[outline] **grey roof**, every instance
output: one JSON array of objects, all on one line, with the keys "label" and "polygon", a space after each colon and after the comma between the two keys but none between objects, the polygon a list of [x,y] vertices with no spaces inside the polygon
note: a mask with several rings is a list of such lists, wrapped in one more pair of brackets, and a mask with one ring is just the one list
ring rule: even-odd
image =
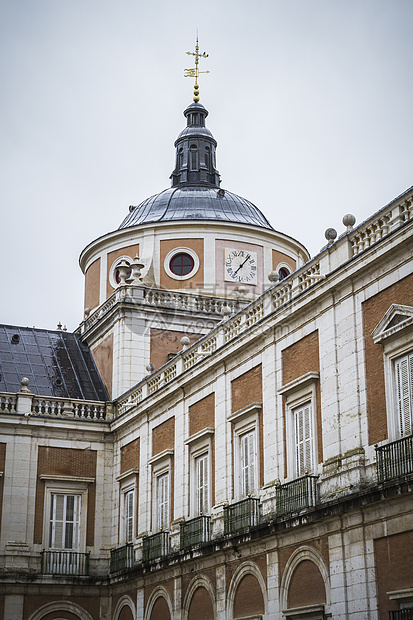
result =
[{"label": "grey roof", "polygon": [[186,185],[167,189],[147,199],[137,206],[130,208],[130,212],[118,228],[121,229],[143,224],[167,221],[190,220],[206,220],[231,222],[252,225],[268,229],[274,230],[270,223],[256,206],[247,200],[231,192],[214,187],[207,187]]},{"label": "grey roof", "polygon": [[6,325],[0,325],[0,391],[15,393],[21,389],[21,379],[26,376],[29,380],[29,390],[36,395],[64,398],[83,399],[97,401],[107,401],[108,397],[88,346],[81,341],[79,335],[67,332]]}]

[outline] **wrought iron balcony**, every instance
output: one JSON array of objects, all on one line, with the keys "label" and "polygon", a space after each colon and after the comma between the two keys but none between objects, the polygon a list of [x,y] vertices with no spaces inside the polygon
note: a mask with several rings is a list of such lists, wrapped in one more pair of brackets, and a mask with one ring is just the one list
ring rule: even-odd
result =
[{"label": "wrought iron balcony", "polygon": [[143,538],[142,560],[145,562],[154,559],[167,555],[169,551],[169,532],[162,532]]},{"label": "wrought iron balcony", "polygon": [[41,552],[41,570],[42,574],[61,575],[89,576],[89,553],[80,553],[72,551],[66,551],[60,550],[58,551],[45,551]]},{"label": "wrought iron balcony", "polygon": [[413,435],[408,436],[381,446],[375,446],[376,453],[377,471],[378,482],[384,482],[390,480],[409,474],[413,473]]},{"label": "wrought iron balcony", "polygon": [[224,534],[234,534],[241,530],[259,524],[259,498],[247,498],[236,503],[229,505],[224,508]]},{"label": "wrought iron balcony", "polygon": [[202,515],[187,521],[180,524],[180,546],[182,550],[190,547],[210,540],[211,528],[211,517]]},{"label": "wrought iron balcony", "polygon": [[306,475],[290,482],[276,486],[276,515],[281,516],[290,513],[297,512],[317,504],[317,476],[310,475]]},{"label": "wrought iron balcony", "polygon": [[127,570],[133,568],[134,560],[134,550],[132,544],[127,544],[123,546],[116,549],[111,550],[110,559],[110,573],[113,573]]},{"label": "wrought iron balcony", "polygon": [[394,611],[389,611],[389,620],[413,620],[413,607],[409,608],[401,609],[400,610]]}]

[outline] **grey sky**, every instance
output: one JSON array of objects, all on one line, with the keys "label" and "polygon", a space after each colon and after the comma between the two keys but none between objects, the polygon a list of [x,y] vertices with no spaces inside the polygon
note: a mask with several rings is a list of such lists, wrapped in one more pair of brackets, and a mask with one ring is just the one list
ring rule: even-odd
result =
[{"label": "grey sky", "polygon": [[217,161],[224,187],[250,200],[264,212],[275,228],[301,240],[313,255],[324,245],[324,231],[328,226],[343,232],[342,216],[351,211],[360,222],[413,184],[413,91],[412,0],[213,0],[208,2],[107,0],[0,0],[0,109],[1,299],[0,322],[51,328],[60,320],[74,330],[83,316],[83,277],[77,264],[80,251],[93,239],[118,227],[132,205],[167,187],[174,162],[174,142],[185,121],[182,112],[192,99],[193,80],[183,78],[183,70],[193,62],[184,52],[193,49],[197,27],[201,50],[211,54],[200,69],[212,71],[200,79],[201,101],[210,112],[207,123],[218,142]]}]

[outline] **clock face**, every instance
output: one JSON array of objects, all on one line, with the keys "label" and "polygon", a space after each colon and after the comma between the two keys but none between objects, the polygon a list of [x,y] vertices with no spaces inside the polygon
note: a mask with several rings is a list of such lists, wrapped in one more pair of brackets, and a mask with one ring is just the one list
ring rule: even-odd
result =
[{"label": "clock face", "polygon": [[224,266],[225,272],[225,281],[245,283],[254,285],[257,284],[257,253],[245,250],[231,249],[225,249],[225,262]]}]

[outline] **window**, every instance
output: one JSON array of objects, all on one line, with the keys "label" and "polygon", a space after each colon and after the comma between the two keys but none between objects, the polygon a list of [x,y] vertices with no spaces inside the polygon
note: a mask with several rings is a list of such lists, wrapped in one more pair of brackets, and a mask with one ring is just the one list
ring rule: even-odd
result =
[{"label": "window", "polygon": [[213,501],[211,483],[213,478],[211,456],[213,443],[214,429],[210,427],[206,427],[185,440],[185,444],[189,446],[189,464],[190,486],[190,501],[189,512],[192,517],[202,515],[208,515]]},{"label": "window", "polygon": [[188,275],[192,271],[194,267],[194,261],[192,257],[188,254],[184,253],[179,253],[174,255],[170,262],[170,269],[175,275],[182,276]]},{"label": "window", "polygon": [[312,425],[312,405],[310,401],[293,410],[294,424],[295,461],[295,471],[297,476],[301,476],[314,470],[314,466],[313,460],[314,456],[313,438]]},{"label": "window", "polygon": [[49,548],[59,550],[67,549],[68,550],[79,550],[80,544],[80,517],[81,495],[69,495],[57,493],[51,493],[51,501],[49,537]]},{"label": "window", "polygon": [[197,515],[204,514],[208,514],[209,510],[209,463],[208,454],[203,454],[195,459],[196,483],[196,509]]},{"label": "window", "polygon": [[373,342],[383,345],[386,402],[388,429],[389,440],[396,440],[411,434],[413,430],[413,307],[404,305],[392,304],[372,333]]},{"label": "window", "polygon": [[209,147],[205,147],[205,165],[208,170],[210,170],[211,166],[211,160],[210,151]]},{"label": "window", "polygon": [[240,410],[231,414],[228,419],[233,425],[233,445],[234,487],[234,497],[238,500],[245,498],[258,492],[259,488],[259,465],[260,461],[259,446],[259,437],[261,420],[260,417],[262,406],[262,402],[254,402]]},{"label": "window", "polygon": [[170,251],[166,256],[164,260],[164,268],[167,275],[175,280],[185,280],[194,276],[198,271],[200,264],[199,258],[195,252],[192,249],[184,247],[177,247]]},{"label": "window", "polygon": [[190,150],[190,170],[195,171],[198,169],[198,155],[197,148],[195,145],[191,145]]},{"label": "window", "polygon": [[134,489],[126,491],[123,496],[124,500],[124,539],[125,543],[129,543],[133,541],[134,535]]},{"label": "window", "polygon": [[179,149],[178,160],[178,168],[181,169],[183,168],[184,157],[184,153],[183,148],[181,148]]},{"label": "window", "polygon": [[315,371],[307,373],[283,386],[277,392],[285,397],[286,452],[287,456],[287,473],[289,477],[297,478],[309,473],[315,473],[317,460],[316,424],[316,387],[319,380],[319,371]]},{"label": "window", "polygon": [[256,454],[256,431],[254,429],[240,436],[241,470],[241,479],[242,495],[245,497],[251,495],[256,492],[255,484]]},{"label": "window", "polygon": [[395,395],[397,411],[398,430],[401,437],[411,434],[413,429],[413,351],[399,358],[394,361],[395,389]]},{"label": "window", "polygon": [[157,490],[156,494],[157,496],[157,530],[167,530],[169,525],[169,472],[158,476],[156,480],[156,484]]}]

